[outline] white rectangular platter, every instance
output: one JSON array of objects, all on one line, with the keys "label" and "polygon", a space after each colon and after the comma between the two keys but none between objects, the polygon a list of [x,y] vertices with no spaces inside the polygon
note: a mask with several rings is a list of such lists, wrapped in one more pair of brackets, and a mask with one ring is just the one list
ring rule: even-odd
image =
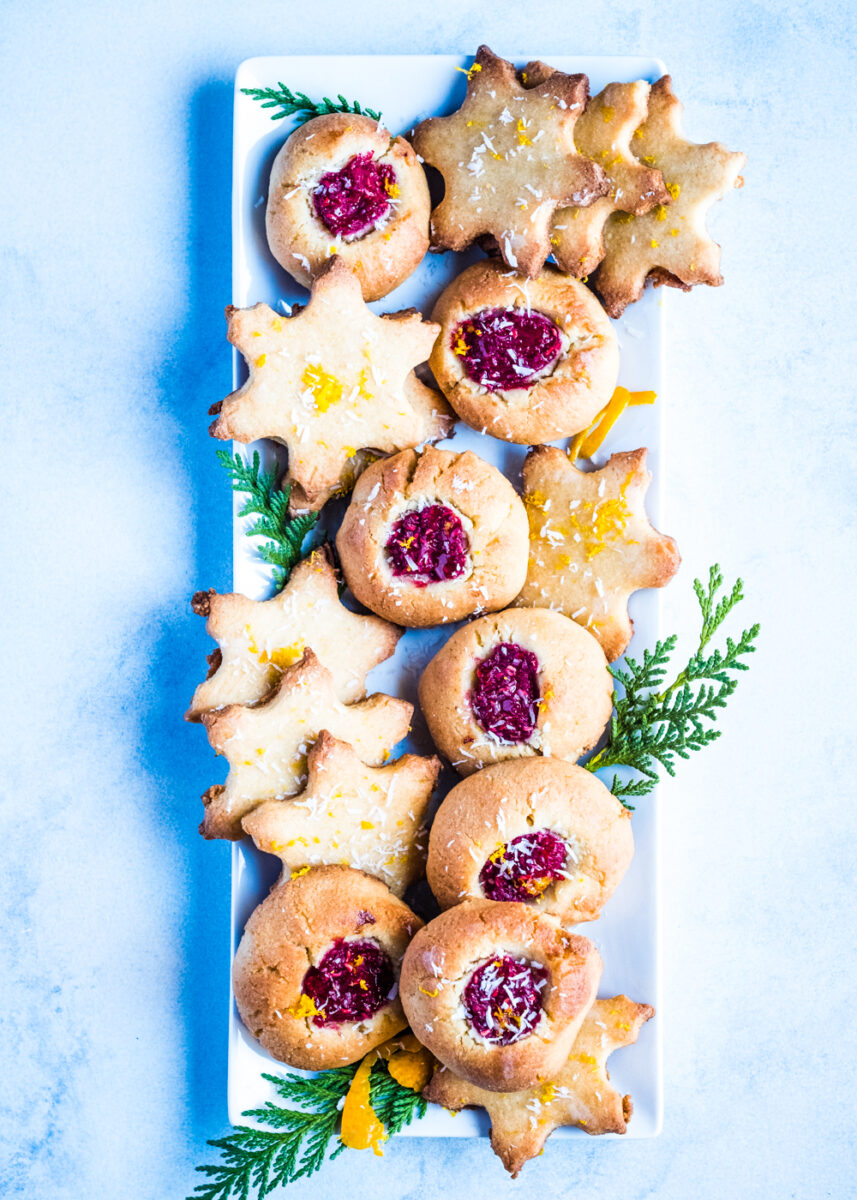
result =
[{"label": "white rectangular platter", "polygon": [[[259,57],[242,62],[236,76],[234,116],[233,237],[233,304],[244,307],[262,300],[273,306],[305,301],[307,295],[271,258],[265,235],[265,205],[270,164],[292,126],[290,120],[276,121],[240,89],[273,86],[281,81],[315,99],[339,94],[382,112],[384,125],[406,135],[420,118],[457,109],[464,95],[466,57],[450,56],[371,56]],[[627,994],[635,1000],[660,1006],[660,927],[658,801],[655,793],[641,800],[633,818],[636,852],[631,868],[599,920],[577,928],[597,943],[605,963],[600,995]],[[658,523],[658,481],[662,468],[662,313],[660,293],[649,292],[616,323],[621,353],[620,383],[632,390],[654,389],[660,398],[655,406],[628,408],[597,456],[600,462],[616,450],[648,446],[654,481],[647,500],[650,516]],[[659,1133],[662,1113],[661,1015],[644,1027],[637,1043],[614,1054],[609,1064],[613,1085],[634,1098],[634,1114],[627,1137],[650,1137]],[[231,1123],[275,1095],[261,1073],[283,1070],[243,1028],[230,994],[228,1104]],[[448,628],[407,632],[392,659],[373,670],[367,690],[382,691],[416,702],[417,681],[424,666],[452,631]],[[247,840],[232,847],[232,954],[247,918],[276,878],[279,861],[259,853]],[[513,56],[518,65],[539,57],[564,71],[588,73],[593,94],[611,81],[654,80],[664,72],[663,64],[651,58],[556,56],[545,45]],[[373,308],[380,313],[413,306],[428,316],[440,291],[478,252],[467,255],[428,255],[414,275]],[[525,449],[479,434],[460,423],[446,445],[458,451],[471,449],[506,473],[518,488]],[[431,1104],[427,1116],[404,1132],[414,1136],[465,1137],[488,1135],[489,1125],[484,1111],[466,1111],[455,1117]],[[259,600],[270,595],[269,569],[261,565],[237,518],[234,533],[234,588]],[[631,602],[636,631],[630,652],[640,653],[658,637],[658,593],[640,591]],[[433,752],[425,726],[417,712],[412,733],[397,751]],[[267,462],[273,461],[272,447],[235,447],[244,454],[258,448]],[[553,1138],[584,1136],[579,1129],[563,1128]],[[235,356],[236,387],[243,377],[243,363]]]}]

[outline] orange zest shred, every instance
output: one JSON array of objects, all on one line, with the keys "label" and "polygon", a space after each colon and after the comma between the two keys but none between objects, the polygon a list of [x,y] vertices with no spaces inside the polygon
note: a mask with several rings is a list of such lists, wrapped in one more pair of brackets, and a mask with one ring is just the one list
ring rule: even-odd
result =
[{"label": "orange zest shred", "polygon": [[[619,495],[599,500],[584,501],[580,507],[570,515],[569,522],[571,529],[578,534],[582,544],[586,560],[589,561],[604,550],[610,541],[620,538],[624,531],[631,516],[631,511],[628,505],[626,493],[634,477],[633,469],[620,486]],[[637,544],[634,540],[625,538],[627,545]]]},{"label": "orange zest shred", "polygon": [[[319,1015],[323,1016],[322,1011],[318,1009],[312,998],[305,993],[302,993],[297,1003],[288,1010],[290,1014],[298,1019],[305,1019]],[[296,872],[300,874],[305,872]]]},{"label": "orange zest shred", "polygon": [[596,416],[590,425],[576,435],[568,449],[569,456],[573,461],[580,457],[591,458],[600,448],[609,433],[627,407],[654,404],[657,394],[653,391],[644,391],[632,392],[620,386],[615,389],[610,401]]},{"label": "orange zest shred", "polygon": [[257,654],[259,662],[263,664],[271,664],[280,670],[282,670],[298,661],[304,653],[305,644],[301,639],[291,645],[273,649],[272,651],[264,650],[260,652],[256,649],[252,651]]},{"label": "orange zest shred", "polygon": [[320,412],[327,411],[331,406],[341,400],[343,393],[343,384],[337,377],[327,372],[320,364],[308,363],[302,375],[301,380],[305,387],[309,389],[314,399],[316,410]]},{"label": "orange zest shred", "polygon": [[384,1155],[380,1145],[386,1138],[385,1129],[371,1106],[370,1087],[370,1078],[373,1065],[377,1057],[377,1052],[373,1050],[363,1058],[353,1078],[346,1095],[342,1112],[340,1137],[343,1144],[352,1149],[366,1149],[370,1147],[377,1156]]}]

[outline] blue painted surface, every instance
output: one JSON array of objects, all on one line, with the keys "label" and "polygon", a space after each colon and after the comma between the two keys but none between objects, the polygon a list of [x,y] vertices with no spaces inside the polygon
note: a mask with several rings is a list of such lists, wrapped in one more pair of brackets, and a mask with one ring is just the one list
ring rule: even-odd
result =
[{"label": "blue painted surface", "polygon": [[4,140],[0,269],[4,289],[3,426],[4,697],[0,970],[0,1195],[61,1199],[97,1195],[144,1200],[186,1195],[208,1138],[225,1132],[228,850],[197,839],[198,795],[214,777],[203,735],[179,720],[209,647],[186,601],[195,587],[228,585],[230,500],[205,432],[207,407],[231,386],[221,307],[229,298],[230,83],[236,63],[255,53],[466,51],[485,39],[498,51],[653,53],[667,61],[687,106],[687,132],[748,151],[747,188],[717,208],[711,226],[724,243],[725,289],[671,296],[665,527],[679,538],[686,564],[665,598],[665,622],[692,636],[691,581],[714,557],[747,580],[747,618],[764,620],[764,643],[724,722],[724,739],[664,790],[665,1134],[654,1142],[568,1143],[548,1151],[512,1186],[485,1144],[405,1141],[379,1159],[344,1157],[292,1195],[417,1197],[448,1187],[477,1199],[503,1193],[614,1197],[843,1197],[855,1194],[853,1079],[855,790],[852,761],[855,436],[853,313],[857,267],[853,231],[856,14],[846,3],[619,4],[580,12],[552,0],[524,7],[501,1],[488,13],[442,1],[425,7],[422,25],[385,0],[361,29],[347,4],[184,5],[155,0],[122,13],[103,3],[3,6]]}]

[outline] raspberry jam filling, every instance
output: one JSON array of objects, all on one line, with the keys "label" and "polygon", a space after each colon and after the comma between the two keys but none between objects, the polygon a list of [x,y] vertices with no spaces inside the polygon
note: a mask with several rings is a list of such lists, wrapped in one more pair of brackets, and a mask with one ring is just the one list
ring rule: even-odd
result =
[{"label": "raspberry jam filling", "polygon": [[537,311],[515,308],[495,308],[480,312],[459,325],[453,334],[452,351],[462,357],[464,369],[469,378],[490,390],[501,390],[530,387],[537,381],[532,377],[558,360],[562,349],[560,331],[551,319]]},{"label": "raspberry jam filling", "polygon": [[354,156],[340,170],[329,172],[323,175],[313,194],[315,210],[319,219],[334,236],[351,237],[365,233],[389,212],[391,196],[396,195],[395,174],[391,165],[374,161],[371,151]]},{"label": "raspberry jam filling", "polygon": [[475,671],[476,679],[470,697],[470,703],[475,719],[484,730],[504,742],[517,743],[525,741],[531,736],[536,725],[540,692],[538,679],[539,663],[535,654],[514,643],[499,643],[477,666]]},{"label": "raspberry jam filling", "polygon": [[567,843],[558,835],[547,829],[520,836],[500,847],[488,858],[481,870],[479,880],[485,896],[493,901],[526,901],[541,896],[551,883],[566,876],[565,865],[568,854]]},{"label": "raspberry jam filling", "polygon": [[530,962],[506,955],[489,961],[475,971],[464,989],[463,1002],[469,1023],[480,1036],[491,1043],[507,1045],[518,1041],[532,1032],[540,1020],[543,1005],[542,994],[548,979],[548,969]]},{"label": "raspberry jam filling", "polygon": [[429,584],[457,578],[464,573],[469,546],[467,537],[460,518],[449,508],[440,504],[433,504],[422,509],[406,512],[395,523],[385,547],[393,574],[398,577],[406,577],[417,587],[422,588]]},{"label": "raspberry jam filling", "polygon": [[354,1022],[368,1019],[389,1001],[394,990],[395,978],[390,958],[379,946],[369,941],[348,941],[338,938],[317,965],[308,969],[303,979],[302,992],[312,1000],[317,1011],[312,1022],[317,1026],[328,1026],[344,1022]]}]

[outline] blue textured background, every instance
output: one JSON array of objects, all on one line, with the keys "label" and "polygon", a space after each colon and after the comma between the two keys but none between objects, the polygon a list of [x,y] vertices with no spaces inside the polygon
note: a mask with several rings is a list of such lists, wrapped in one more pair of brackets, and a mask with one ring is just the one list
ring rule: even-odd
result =
[{"label": "blue textured background", "polygon": [[178,719],[202,668],[207,641],[187,602],[195,587],[228,585],[230,499],[205,432],[207,407],[231,386],[221,309],[229,297],[230,80],[240,59],[258,53],[472,51],[481,39],[507,54],[523,43],[557,53],[651,53],[667,61],[686,105],[688,134],[748,151],[747,188],[717,208],[711,224],[725,245],[726,288],[671,296],[665,527],[679,538],[686,564],[664,599],[667,624],[692,634],[691,578],[715,558],[747,580],[747,619],[763,619],[763,644],[723,723],[724,739],[664,790],[665,1134],[654,1142],[571,1142],[551,1148],[511,1185],[485,1143],[401,1142],[381,1159],[345,1156],[292,1196],[417,1197],[452,1187],[476,1200],[513,1193],[581,1197],[841,1197],[854,1195],[854,786],[855,400],[855,10],[845,3],[673,2],[576,6],[555,2],[424,5],[424,12],[374,0],[361,24],[352,3],[212,3],[196,6],[158,0],[128,9],[97,3],[3,4],[2,75],[3,492],[2,919],[0,941],[0,1195],[59,1200],[184,1197],[209,1137],[225,1132],[228,850],[197,839],[198,799],[214,768],[202,734]]}]

